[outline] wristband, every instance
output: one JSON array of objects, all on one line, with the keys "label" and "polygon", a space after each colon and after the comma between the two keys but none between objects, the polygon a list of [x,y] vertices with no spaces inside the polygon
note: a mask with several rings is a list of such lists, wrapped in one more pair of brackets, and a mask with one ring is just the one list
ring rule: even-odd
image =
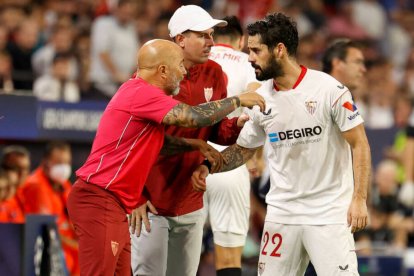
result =
[{"label": "wristband", "polygon": [[210,173],[212,166],[212,164],[208,161],[210,160],[206,159],[201,163],[201,165],[205,165],[208,169]]}]

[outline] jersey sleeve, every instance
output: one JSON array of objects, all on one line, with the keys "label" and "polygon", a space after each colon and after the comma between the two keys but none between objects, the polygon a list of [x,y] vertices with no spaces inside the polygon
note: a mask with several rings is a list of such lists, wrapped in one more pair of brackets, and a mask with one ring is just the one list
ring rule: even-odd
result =
[{"label": "jersey sleeve", "polygon": [[143,86],[145,87],[140,88],[133,101],[131,108],[131,113],[135,116],[144,119],[161,123],[166,114],[175,106],[180,102],[169,96],[165,95],[162,90],[147,86]]},{"label": "jersey sleeve", "polygon": [[266,137],[266,135],[263,128],[260,124],[259,119],[259,110],[256,106],[253,110],[246,110],[250,118],[250,120],[246,122],[237,140],[237,144],[243,147],[248,148],[255,148],[264,145]]},{"label": "jersey sleeve", "polygon": [[354,102],[351,94],[348,89],[341,91],[337,91],[337,95],[334,99],[333,103],[331,106],[331,115],[333,120],[342,132],[349,130],[364,122],[357,107]]}]

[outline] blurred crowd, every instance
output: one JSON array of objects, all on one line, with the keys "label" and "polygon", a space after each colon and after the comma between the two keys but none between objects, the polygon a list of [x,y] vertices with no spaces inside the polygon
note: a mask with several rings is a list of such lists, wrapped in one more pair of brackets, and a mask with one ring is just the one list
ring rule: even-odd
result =
[{"label": "blurred crowd", "polygon": [[[355,0],[351,1],[315,0],[156,0],[1,0],[0,5],[0,93],[9,93],[33,95],[44,101],[56,101],[77,102],[84,100],[109,100],[120,84],[128,79],[136,69],[136,50],[145,42],[154,38],[169,39],[167,24],[173,12],[182,4],[197,4],[208,10],[217,18],[227,15],[238,15],[244,25],[263,17],[269,12],[282,11],[297,21],[300,39],[297,58],[299,63],[314,69],[321,69],[321,57],[328,45],[337,38],[349,38],[362,43],[366,70],[363,85],[352,92],[364,120],[367,130],[389,130],[395,142],[387,148],[381,148],[380,158],[375,161],[369,200],[370,222],[368,229],[356,235],[358,253],[367,255],[380,251],[398,255],[408,247],[414,247],[414,227],[413,206],[408,206],[399,200],[398,194],[402,183],[414,180],[404,170],[403,161],[406,151],[406,137],[405,130],[408,124],[414,124],[414,116],[412,111],[414,94],[414,0]],[[57,214],[59,227],[68,257],[67,262],[75,276],[76,243],[65,208],[67,192],[70,188],[68,169],[70,162],[70,148],[68,144],[52,143],[45,151],[44,157],[38,168],[30,175],[30,153],[22,146],[7,147],[3,149],[0,174],[0,222],[23,223],[25,213]],[[251,239],[253,245],[246,244],[246,257],[250,256],[258,247],[265,211],[264,197],[268,183],[264,162],[259,160],[252,170],[252,192]],[[53,188],[45,192],[43,185],[47,181],[54,183]],[[53,202],[45,203],[45,193],[52,194]],[[370,140],[371,147],[375,148],[375,140]]]}]

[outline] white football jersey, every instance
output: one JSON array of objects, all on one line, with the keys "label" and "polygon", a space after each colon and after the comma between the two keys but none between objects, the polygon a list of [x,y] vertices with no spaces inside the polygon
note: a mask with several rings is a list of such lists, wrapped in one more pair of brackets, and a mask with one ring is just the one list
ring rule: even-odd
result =
[{"label": "white football jersey", "polygon": [[[248,61],[248,56],[246,53],[235,50],[229,45],[221,44],[217,44],[212,47],[209,58],[220,64],[226,76],[225,77],[227,81],[227,96],[229,97],[238,95],[246,90],[248,84],[254,82],[260,82],[256,80],[254,69]],[[227,116],[230,118],[235,117],[240,115],[242,109],[240,108]]]},{"label": "white football jersey", "polygon": [[347,223],[347,212],[352,196],[354,184],[351,153],[350,146],[340,133],[351,129],[364,122],[358,110],[353,101],[349,89],[327,74],[302,67],[302,74],[294,88],[287,91],[276,91],[273,84],[273,80],[266,81],[258,91],[266,99],[266,110],[262,114],[257,107],[252,110],[250,115],[251,119],[246,123],[239,136],[237,143],[242,146],[248,148],[258,147],[266,143],[268,148],[267,155],[269,165],[271,186],[266,198],[268,206],[266,220],[286,224],[308,224],[313,225],[338,224]]}]

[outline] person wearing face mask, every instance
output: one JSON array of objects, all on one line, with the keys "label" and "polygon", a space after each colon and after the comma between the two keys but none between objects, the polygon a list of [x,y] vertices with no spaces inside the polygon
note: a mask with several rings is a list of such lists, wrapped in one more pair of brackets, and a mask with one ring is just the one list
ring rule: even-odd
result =
[{"label": "person wearing face mask", "polygon": [[71,185],[69,178],[72,172],[71,165],[71,150],[70,145],[64,142],[52,142],[47,145],[40,165],[27,179],[23,185],[22,190],[22,197],[25,214],[37,214],[52,215],[56,216],[56,221],[61,241],[67,267],[71,275],[79,275],[78,250],[78,244],[75,237],[75,233],[69,218],[67,211],[67,198],[71,189]]}]

